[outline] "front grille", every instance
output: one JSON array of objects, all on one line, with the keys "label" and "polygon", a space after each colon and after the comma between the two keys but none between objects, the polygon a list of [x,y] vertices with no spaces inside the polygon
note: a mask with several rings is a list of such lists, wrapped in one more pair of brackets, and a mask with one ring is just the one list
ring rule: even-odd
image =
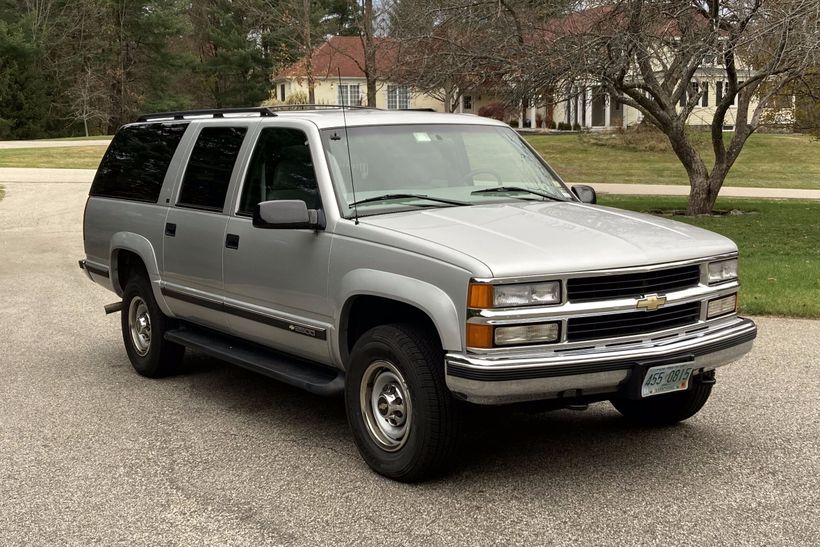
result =
[{"label": "front grille", "polygon": [[567,281],[567,290],[568,300],[572,302],[580,302],[613,299],[618,298],[634,298],[654,293],[663,293],[697,286],[700,280],[700,265],[693,265],[645,272],[589,277],[572,278]]},{"label": "front grille", "polygon": [[633,335],[657,331],[692,324],[698,321],[700,313],[701,302],[694,302],[686,304],[672,306],[649,312],[640,311],[590,317],[572,318],[568,320],[567,329],[567,341],[571,342]]}]

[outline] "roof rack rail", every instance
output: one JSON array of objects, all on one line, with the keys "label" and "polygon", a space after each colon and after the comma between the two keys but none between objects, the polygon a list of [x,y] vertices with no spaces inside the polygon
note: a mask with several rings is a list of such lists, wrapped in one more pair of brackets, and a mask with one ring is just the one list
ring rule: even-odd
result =
[{"label": "roof rack rail", "polygon": [[183,111],[154,113],[143,115],[138,118],[137,122],[142,122],[168,120],[183,120],[189,117],[202,116],[210,116],[214,118],[223,118],[225,114],[258,114],[262,117],[271,117],[277,115],[269,107],[249,107],[245,108],[231,108],[193,110]]},{"label": "roof rack rail", "polygon": [[287,104],[283,105],[279,105],[267,107],[272,111],[312,110],[333,109],[345,109],[368,110],[384,110],[379,108],[359,105],[322,104]]}]

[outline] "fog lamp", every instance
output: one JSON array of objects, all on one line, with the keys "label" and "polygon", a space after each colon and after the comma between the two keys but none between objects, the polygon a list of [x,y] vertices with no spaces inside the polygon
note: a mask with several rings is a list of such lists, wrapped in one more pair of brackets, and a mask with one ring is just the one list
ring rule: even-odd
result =
[{"label": "fog lamp", "polygon": [[555,322],[551,323],[496,327],[494,334],[494,341],[497,346],[501,346],[521,344],[525,344],[546,343],[555,342],[559,339],[560,331],[559,323]]},{"label": "fog lamp", "polygon": [[709,319],[732,313],[736,311],[737,301],[737,295],[736,293],[729,296],[709,301],[707,308],[707,319]]}]

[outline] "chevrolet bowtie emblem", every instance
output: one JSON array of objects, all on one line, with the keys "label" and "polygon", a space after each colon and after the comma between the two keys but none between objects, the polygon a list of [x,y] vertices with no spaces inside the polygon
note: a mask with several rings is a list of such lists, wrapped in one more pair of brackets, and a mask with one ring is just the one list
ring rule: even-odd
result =
[{"label": "chevrolet bowtie emblem", "polygon": [[636,308],[643,309],[648,311],[652,311],[656,310],[666,304],[667,300],[666,296],[662,296],[655,294],[651,294],[645,296],[641,299],[637,301]]}]

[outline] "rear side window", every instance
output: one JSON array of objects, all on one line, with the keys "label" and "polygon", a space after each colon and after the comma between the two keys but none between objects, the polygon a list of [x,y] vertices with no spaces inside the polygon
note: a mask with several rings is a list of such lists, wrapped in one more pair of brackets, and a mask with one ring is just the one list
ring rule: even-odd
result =
[{"label": "rear side window", "polygon": [[189,159],[177,205],[215,211],[222,211],[224,204],[232,172],[247,129],[243,127],[207,127],[202,129]]},{"label": "rear side window", "polygon": [[97,172],[90,192],[92,196],[108,197],[156,203],[169,165],[187,127],[188,123],[150,124],[124,127],[118,131],[105,155]]}]

